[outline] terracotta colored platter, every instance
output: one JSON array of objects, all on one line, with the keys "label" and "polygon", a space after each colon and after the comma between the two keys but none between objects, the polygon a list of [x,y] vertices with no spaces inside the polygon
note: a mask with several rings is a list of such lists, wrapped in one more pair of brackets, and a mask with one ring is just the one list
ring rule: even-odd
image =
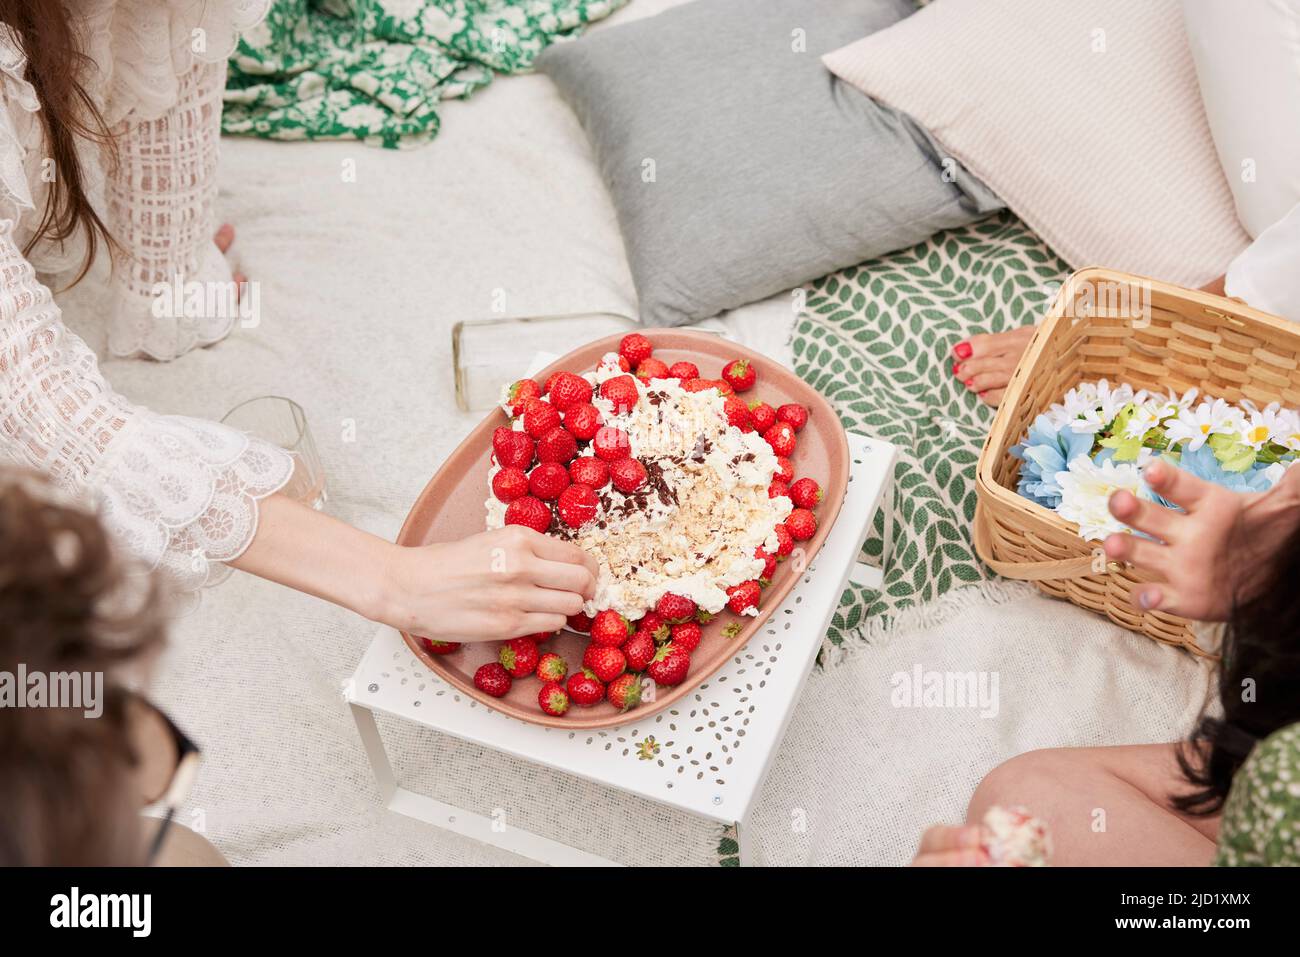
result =
[{"label": "terracotta colored platter", "polygon": [[[526,722],[573,730],[613,727],[646,717],[674,704],[722,667],[761,628],[798,580],[797,564],[789,559],[779,564],[772,581],[764,591],[757,617],[737,616],[725,610],[706,626],[686,680],[676,687],[658,689],[654,699],[624,714],[605,701],[587,708],[574,705],[560,718],[544,714],[536,702],[541,683],[535,678],[516,679],[510,693],[499,699],[487,695],[475,688],[472,677],[479,666],[496,658],[499,641],[471,643],[448,655],[437,656],[426,653],[412,635],[402,634],[414,654],[439,677],[489,708]],[[774,407],[797,401],[810,411],[809,422],[799,434],[793,461],[796,477],[812,477],[823,487],[824,498],[815,510],[819,528],[814,537],[802,544],[806,564],[810,564],[834,524],[848,487],[849,451],[843,430],[831,406],[800,378],[771,360],[712,334],[683,330],[643,330],[655,347],[654,355],[670,365],[683,359],[696,363],[704,378],[717,378],[724,363],[739,357],[751,361],[758,373],[757,385],[744,395],[748,401],[763,400]],[[484,530],[492,431],[509,420],[498,408],[470,433],[426,486],[411,509],[396,541],[411,546],[459,539]],[[534,376],[539,382],[561,368],[584,374],[593,369],[604,354],[617,350],[621,336],[615,335],[581,346]],[[565,631],[540,646],[563,656],[573,671],[579,664],[588,638]],[[743,629],[730,640],[722,634],[725,625],[740,620]]]}]

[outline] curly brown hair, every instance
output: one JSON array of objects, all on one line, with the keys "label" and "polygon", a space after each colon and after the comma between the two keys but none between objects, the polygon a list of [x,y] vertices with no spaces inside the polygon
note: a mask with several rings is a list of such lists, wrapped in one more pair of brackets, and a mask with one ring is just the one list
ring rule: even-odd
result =
[{"label": "curly brown hair", "polygon": [[104,527],[93,514],[56,501],[46,481],[28,472],[0,471],[0,672],[76,672],[105,674],[102,715],[91,717],[76,707],[0,708],[0,866],[133,864],[141,861],[143,845],[138,829],[140,802],[131,785],[134,763],[127,720],[128,695],[115,678],[162,644],[165,635],[157,581],[117,560]]}]

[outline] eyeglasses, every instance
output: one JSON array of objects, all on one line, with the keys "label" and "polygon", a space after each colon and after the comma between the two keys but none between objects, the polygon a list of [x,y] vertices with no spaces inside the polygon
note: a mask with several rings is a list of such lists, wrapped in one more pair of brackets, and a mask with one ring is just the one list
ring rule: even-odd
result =
[{"label": "eyeglasses", "polygon": [[161,822],[148,850],[147,861],[153,863],[160,851],[175,815],[190,793],[201,759],[201,752],[197,745],[183,733],[171,719],[151,702],[138,694],[130,693],[127,701],[128,731],[132,753],[136,759],[135,778],[138,791],[147,811],[158,811]]}]

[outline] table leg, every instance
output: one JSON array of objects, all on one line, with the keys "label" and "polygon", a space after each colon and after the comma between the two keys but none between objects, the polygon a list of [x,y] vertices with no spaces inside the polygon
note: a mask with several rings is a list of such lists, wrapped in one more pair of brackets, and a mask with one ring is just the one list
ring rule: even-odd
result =
[{"label": "table leg", "polygon": [[503,816],[487,816],[465,810],[412,791],[399,785],[377,727],[373,712],[353,702],[350,706],[379,788],[381,799],[390,810],[541,863],[553,866],[622,866],[615,862],[510,825]]}]

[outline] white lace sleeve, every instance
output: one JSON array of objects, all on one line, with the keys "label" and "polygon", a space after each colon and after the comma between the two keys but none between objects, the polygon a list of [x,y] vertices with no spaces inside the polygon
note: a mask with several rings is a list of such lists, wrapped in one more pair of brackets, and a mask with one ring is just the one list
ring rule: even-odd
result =
[{"label": "white lace sleeve", "polygon": [[177,416],[163,416],[129,403],[103,380],[92,351],[63,325],[59,308],[15,243],[13,222],[0,218],[0,458],[44,471],[63,489],[97,503],[106,524],[122,545],[149,565],[173,573],[182,589],[208,584],[224,562],[240,556],[257,532],[257,501],[282,487],[293,472],[293,458],[285,451],[215,423]]},{"label": "white lace sleeve", "polygon": [[236,292],[228,262],[213,242],[220,118],[226,66],[222,63],[197,62],[178,78],[178,102],[156,118],[138,121],[128,116],[116,130],[114,158],[109,161],[105,191],[109,229],[124,251],[114,269],[115,300],[110,317],[109,350],[114,354],[167,360],[226,337],[237,317]]}]

